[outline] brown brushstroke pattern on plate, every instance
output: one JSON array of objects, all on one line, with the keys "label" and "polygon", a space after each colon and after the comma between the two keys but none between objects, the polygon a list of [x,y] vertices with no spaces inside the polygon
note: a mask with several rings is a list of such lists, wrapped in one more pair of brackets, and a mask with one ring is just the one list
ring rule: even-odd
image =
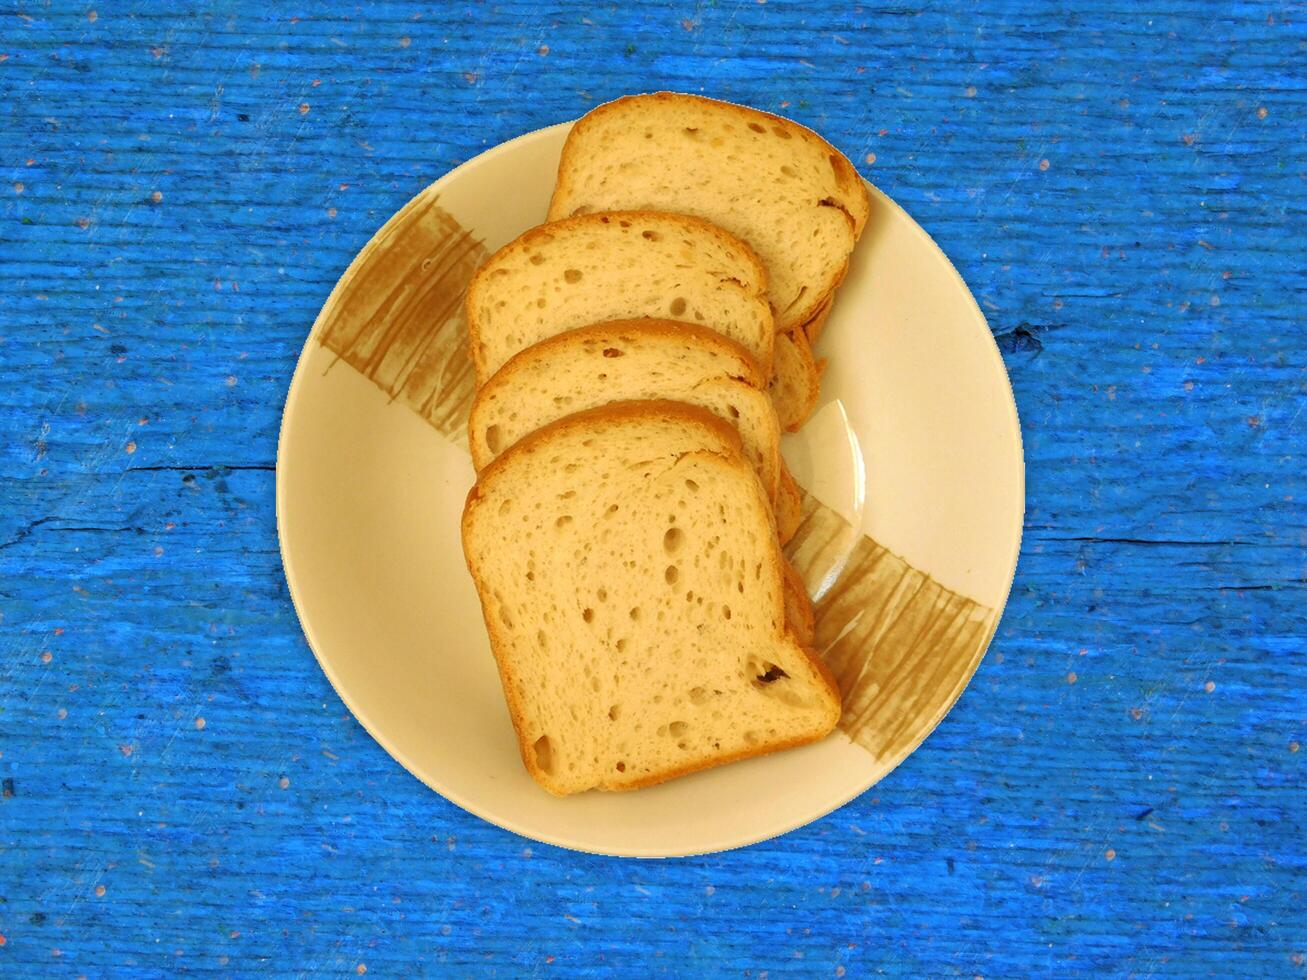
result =
[{"label": "brown brushstroke pattern on plate", "polygon": [[327,303],[320,318],[319,342],[376,384],[393,400],[402,401],[446,436],[463,446],[474,387],[463,306],[464,293],[473,274],[489,255],[487,248],[430,197],[423,193],[397,214],[356,258]]},{"label": "brown brushstroke pattern on plate", "polygon": [[[994,611],[946,588],[851,526],[837,513],[804,492],[802,524],[784,551],[811,595],[817,596],[815,645],[835,675],[843,693],[842,729],[888,770],[905,758],[945,715],[978,666],[995,624]],[[318,341],[376,384],[393,401],[403,402],[456,444],[465,445],[468,416],[475,389],[463,305],[466,286],[490,252],[431,197],[423,193],[396,215],[356,258],[328,301],[319,320]]]},{"label": "brown brushstroke pattern on plate", "polygon": [[840,728],[890,768],[899,762],[938,724],[968,682],[984,652],[995,623],[994,610],[946,588],[856,529],[835,512],[804,492],[802,523],[784,551],[811,594],[817,595],[814,645],[837,678],[844,698]]}]

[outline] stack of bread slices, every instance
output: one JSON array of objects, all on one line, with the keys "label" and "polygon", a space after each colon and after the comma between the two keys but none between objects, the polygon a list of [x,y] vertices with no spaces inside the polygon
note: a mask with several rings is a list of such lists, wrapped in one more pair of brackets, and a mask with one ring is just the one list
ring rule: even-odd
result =
[{"label": "stack of bread slices", "polygon": [[463,514],[463,539],[525,765],[541,786],[555,794],[642,787],[703,768],[820,739],[838,722],[841,701],[833,679],[811,649],[813,608],[780,550],[799,524],[799,492],[779,453],[780,433],[800,427],[817,401],[820,372],[811,350],[870,209],[865,187],[847,160],[811,131],[776,116],[698,97],[663,93],[621,99],[592,111],[575,125],[565,145],[548,221],[493,254],[473,279],[465,300],[477,387],[468,436],[478,479]]}]

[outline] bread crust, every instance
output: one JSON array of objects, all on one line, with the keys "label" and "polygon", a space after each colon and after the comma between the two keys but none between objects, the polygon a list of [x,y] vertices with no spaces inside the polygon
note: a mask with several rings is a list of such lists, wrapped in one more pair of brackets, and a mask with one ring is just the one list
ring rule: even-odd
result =
[{"label": "bread crust", "polygon": [[814,639],[815,627],[815,614],[811,599],[802,578],[788,559],[783,559],[782,568],[787,599],[786,613],[790,627],[803,645],[811,645]]},{"label": "bread crust", "polygon": [[[737,251],[756,276],[755,296],[763,307],[768,325],[775,328],[767,298],[767,279],[765,267],[750,245],[714,224],[703,219],[678,213],[643,210],[627,210],[595,213],[563,218],[540,225],[528,230],[492,254],[474,274],[465,294],[464,307],[469,336],[469,353],[472,359],[478,386],[484,384],[491,375],[479,354],[481,326],[474,312],[482,290],[489,287],[489,274],[498,264],[558,233],[574,228],[626,220],[677,224],[692,234],[710,237],[720,245]],[[749,356],[764,374],[771,371],[771,331],[764,331],[769,335],[761,339],[766,357]]]},{"label": "bread crust", "polygon": [[812,318],[801,326],[810,347],[815,345],[823,332],[832,309],[834,298],[833,293],[815,313]]},{"label": "bread crust", "polygon": [[[707,410],[673,401],[618,402],[564,417],[528,435],[491,463],[468,495],[460,526],[465,562],[475,582],[481,582],[477,563],[469,545],[470,530],[481,500],[502,472],[522,454],[535,452],[561,432],[574,427],[588,427],[608,421],[657,417],[676,419],[708,429],[728,451],[728,456],[706,448],[691,455],[709,457],[752,475],[752,470],[742,456],[740,439],[734,428]],[[815,651],[802,644],[789,625],[782,625],[781,641],[789,641],[804,655],[828,690],[833,709],[814,732],[781,742],[748,748],[726,756],[712,756],[690,761],[680,767],[630,781],[602,780],[595,788],[606,790],[630,790],[649,786],[704,769],[817,741],[833,731],[840,714],[840,691],[834,677]],[[516,678],[499,652],[504,643],[480,588],[476,590],[524,766],[539,785],[554,795],[570,795],[572,791],[560,791],[534,760],[534,744],[529,742],[523,707],[516,694]],[[770,567],[783,608],[784,562],[778,545],[769,551]],[[760,512],[770,518],[771,511],[760,483],[755,478],[750,481],[757,494]],[[784,608],[777,610],[777,621],[785,624]]]},{"label": "bread crust", "polygon": [[778,538],[782,545],[787,544],[796,533],[802,520],[802,509],[800,489],[792,474],[782,460],[779,475],[777,494],[774,508],[777,522]]},{"label": "bread crust", "polygon": [[644,318],[612,320],[580,327],[551,336],[515,354],[481,385],[474,399],[469,418],[469,444],[472,448],[475,467],[480,471],[488,461],[479,457],[478,442],[472,435],[479,426],[487,396],[511,384],[517,372],[537,358],[545,356],[558,348],[621,331],[636,331],[714,348],[741,362],[746,372],[735,377],[754,388],[764,390],[766,386],[763,374],[752,354],[740,344],[716,331],[687,322],[650,317]]},{"label": "bread crust", "polygon": [[793,360],[786,354],[787,361],[799,376],[796,386],[801,394],[795,399],[789,399],[780,387],[781,377],[779,371],[780,357],[777,357],[777,369],[768,388],[782,428],[790,432],[797,432],[809,418],[819,399],[821,370],[814,358],[806,335],[800,327],[777,335],[777,344],[786,343]]},{"label": "bread crust", "polygon": [[[568,176],[577,153],[578,138],[605,116],[635,103],[652,102],[667,105],[709,105],[732,113],[744,123],[765,121],[782,128],[791,135],[813,145],[828,156],[838,186],[846,198],[846,207],[841,208],[849,219],[854,243],[861,237],[870,213],[870,195],[863,180],[846,156],[817,133],[789,119],[739,104],[695,95],[665,91],[625,96],[599,106],[582,116],[568,135],[561,154],[555,189],[550,202],[549,217],[562,217],[573,189]],[[808,322],[835,289],[843,275],[843,270],[831,272],[828,282],[812,283],[812,298],[798,307],[789,323],[795,325]]]}]

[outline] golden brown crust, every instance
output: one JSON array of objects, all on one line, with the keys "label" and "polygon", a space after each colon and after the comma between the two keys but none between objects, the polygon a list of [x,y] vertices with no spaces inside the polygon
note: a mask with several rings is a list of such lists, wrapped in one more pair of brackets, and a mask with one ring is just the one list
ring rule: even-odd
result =
[{"label": "golden brown crust", "polygon": [[[469,349],[477,376],[478,386],[487,381],[486,366],[478,355],[480,326],[473,312],[481,291],[487,285],[490,271],[500,263],[513,257],[516,253],[569,228],[609,223],[613,220],[651,221],[678,224],[696,234],[716,239],[721,245],[737,251],[753,270],[756,277],[758,298],[771,316],[767,301],[767,278],[765,268],[751,246],[712,223],[696,217],[676,213],[642,210],[629,210],[596,213],[558,219],[529,229],[491,255],[478,269],[469,284],[463,301],[469,336]],[[770,370],[770,362],[763,363],[751,354],[751,359],[765,370]]]},{"label": "golden brown crust", "polygon": [[503,364],[477,391],[470,411],[468,425],[468,440],[475,468],[480,472],[488,463],[479,450],[480,441],[474,436],[480,425],[479,419],[488,395],[509,384],[515,373],[535,358],[543,356],[556,348],[621,331],[633,331],[714,347],[740,362],[743,374],[731,376],[759,390],[765,389],[763,374],[752,354],[740,344],[717,332],[691,323],[657,318],[641,318],[606,321],[562,332],[520,351]]},{"label": "golden brown crust", "polygon": [[794,367],[802,376],[797,398],[786,397],[780,390],[778,384],[781,379],[778,372],[774,372],[769,389],[782,427],[789,432],[797,432],[810,416],[820,396],[820,372],[803,329],[797,329],[777,335],[777,346],[787,342],[789,354],[793,355]]},{"label": "golden brown crust", "polygon": [[[566,208],[565,202],[571,195],[571,185],[567,178],[577,151],[577,138],[605,115],[618,110],[632,102],[707,104],[732,111],[746,122],[766,120],[783,128],[793,136],[817,146],[829,159],[837,184],[848,199],[842,209],[849,219],[854,245],[861,236],[870,214],[870,195],[866,184],[848,159],[836,148],[814,131],[790,119],[740,104],[689,94],[661,91],[652,93],[625,96],[599,106],[584,115],[575,123],[566,140],[561,154],[555,189],[551,198],[548,215],[552,218],[559,217]],[[841,281],[848,263],[826,283],[815,283],[817,297],[800,310],[796,318],[798,323],[806,323],[814,318],[822,302],[829,298]]]},{"label": "golden brown crust", "polygon": [[832,293],[810,319],[801,326],[810,347],[815,345],[823,332],[827,321],[832,310],[834,297]]},{"label": "golden brown crust", "polygon": [[800,488],[782,458],[778,476],[778,484],[775,502],[775,510],[779,540],[782,545],[788,543],[797,531],[802,519],[802,504]]},{"label": "golden brown crust", "polygon": [[[700,760],[672,770],[634,781],[628,784],[599,787],[604,790],[621,792],[642,789],[701,771],[744,760],[763,756],[817,742],[828,736],[837,727],[840,712],[836,711],[827,727],[809,735],[740,751],[729,755]],[[838,700],[838,689],[828,671],[814,652],[803,648],[818,667],[820,672],[834,688]]]},{"label": "golden brown crust", "polygon": [[787,599],[787,619],[792,630],[805,646],[810,646],[813,641],[815,632],[815,614],[811,599],[807,592],[804,582],[788,559],[783,559],[782,568]]},{"label": "golden brown crust", "polygon": [[495,459],[480,475],[477,483],[469,493],[468,504],[480,489],[496,478],[511,458],[534,451],[542,441],[547,440],[554,433],[577,427],[591,426],[604,421],[645,416],[679,417],[689,423],[708,427],[731,447],[736,456],[742,458],[742,442],[735,428],[706,409],[672,400],[642,400],[615,402],[569,415],[554,421],[519,440],[515,445]]}]

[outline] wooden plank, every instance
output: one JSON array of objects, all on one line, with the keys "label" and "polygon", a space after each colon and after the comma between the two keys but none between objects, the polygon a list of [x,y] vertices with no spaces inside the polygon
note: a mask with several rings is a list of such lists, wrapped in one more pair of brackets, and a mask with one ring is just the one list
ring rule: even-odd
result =
[{"label": "wooden plank", "polygon": [[[0,27],[0,424],[0,972],[14,976],[124,972],[583,972],[1024,975],[1034,973],[1301,975],[1304,968],[1304,543],[1302,436],[1307,295],[1302,174],[1307,171],[1301,13],[1275,5],[1102,4],[874,5],[817,10],[775,1],[591,6],[381,4],[325,10],[231,1],[181,11],[151,4],[15,7]],[[528,844],[462,813],[406,776],[346,714],[305,648],[284,591],[275,542],[272,469],[281,403],[302,340],[338,277],[377,227],[434,177],[500,140],[577,115],[607,97],[657,86],[703,91],[787,114],[819,129],[936,236],[977,294],[1003,349],[1022,413],[1029,478],[1028,526],[1014,597],[974,682],[929,742],[870,793],[814,826],[740,853],[669,863],[615,862]]]}]

